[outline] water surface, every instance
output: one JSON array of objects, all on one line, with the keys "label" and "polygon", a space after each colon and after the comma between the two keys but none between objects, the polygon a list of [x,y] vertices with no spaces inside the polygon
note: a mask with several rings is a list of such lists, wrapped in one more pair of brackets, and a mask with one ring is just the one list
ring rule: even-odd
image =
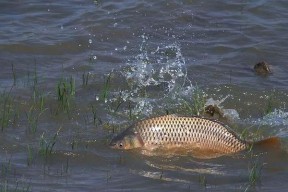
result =
[{"label": "water surface", "polygon": [[[194,191],[198,190],[219,191],[284,191],[287,187],[287,156],[286,152],[288,116],[287,109],[288,87],[288,68],[286,61],[288,43],[287,34],[288,3],[284,0],[275,2],[262,0],[233,2],[227,1],[134,1],[65,1],[53,2],[29,0],[25,2],[4,0],[0,4],[0,51],[1,131],[0,135],[1,191],[178,191]],[[134,151],[117,151],[109,148],[108,143],[113,136],[138,119],[169,113],[192,114],[186,104],[193,103],[193,95],[198,88],[205,93],[206,99],[220,100],[227,97],[221,106],[226,109],[235,109],[240,116],[230,124],[239,134],[248,129],[248,137],[257,139],[275,135],[280,137],[283,143],[283,148],[280,152],[248,153],[244,152],[236,155],[208,160],[201,160],[188,156],[147,156]],[[253,65],[261,61],[265,61],[271,64],[273,74],[268,76],[258,76],[253,71]],[[253,185],[249,176],[256,166],[257,180]],[[60,101],[58,86],[68,98]]]}]

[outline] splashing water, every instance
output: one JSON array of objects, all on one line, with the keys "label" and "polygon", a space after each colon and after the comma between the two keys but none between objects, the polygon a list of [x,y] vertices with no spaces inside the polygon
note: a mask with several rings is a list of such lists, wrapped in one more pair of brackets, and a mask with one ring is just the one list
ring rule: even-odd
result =
[{"label": "splashing water", "polygon": [[[140,54],[129,60],[123,69],[120,73],[128,87],[122,89],[116,93],[113,93],[120,95],[121,102],[129,102],[133,108],[122,111],[121,112],[139,115],[150,116],[156,108],[162,110],[168,105],[172,104],[165,102],[167,99],[174,100],[176,104],[178,100],[184,97],[192,97],[193,87],[190,80],[187,77],[187,71],[184,58],[182,55],[180,46],[176,43],[157,47],[155,51],[148,51],[147,44],[148,37],[142,34],[142,43],[140,47]],[[120,98],[115,96],[110,99],[110,103],[116,102]]]},{"label": "splashing water", "polygon": [[285,112],[280,109],[274,109],[274,111],[270,113],[269,113],[262,118],[258,119],[253,121],[253,124],[261,125],[278,126],[287,126],[288,124],[288,112]]}]

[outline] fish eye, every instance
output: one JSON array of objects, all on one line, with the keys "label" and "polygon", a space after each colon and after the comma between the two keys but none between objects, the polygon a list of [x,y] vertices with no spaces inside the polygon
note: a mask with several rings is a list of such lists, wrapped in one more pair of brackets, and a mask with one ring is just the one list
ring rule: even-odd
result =
[{"label": "fish eye", "polygon": [[121,141],[119,144],[120,149],[121,148],[123,147],[123,143]]}]

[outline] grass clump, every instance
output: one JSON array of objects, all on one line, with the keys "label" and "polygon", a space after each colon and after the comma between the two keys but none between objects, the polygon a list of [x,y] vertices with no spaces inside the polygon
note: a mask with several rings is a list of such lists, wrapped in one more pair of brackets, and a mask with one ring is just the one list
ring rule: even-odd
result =
[{"label": "grass clump", "polygon": [[84,72],[82,75],[82,86],[87,86],[89,81],[90,73],[89,72],[87,73]]},{"label": "grass clump", "polygon": [[46,159],[51,155],[52,155],[54,146],[55,146],[59,133],[61,129],[61,127],[54,135],[52,138],[46,138],[44,133],[42,134],[40,138],[39,149],[39,154]]},{"label": "grass clump", "polygon": [[272,112],[273,112],[273,111],[275,108],[275,100],[274,95],[270,95],[270,97],[269,95],[267,101],[264,111],[264,115],[266,115]]},{"label": "grass clump", "polygon": [[[180,107],[178,112],[191,115],[195,115],[199,116],[204,114],[205,110],[206,97],[205,96],[204,92],[197,87],[199,86],[196,86],[193,91],[192,96],[192,98],[188,100],[184,99],[181,99],[181,102]],[[167,111],[166,112],[167,114]]]},{"label": "grass clump", "polygon": [[75,84],[75,79],[72,77],[68,78],[70,79],[62,79],[58,82],[57,87],[57,100],[58,100],[60,104],[60,108],[67,111],[71,108],[70,107],[71,98],[75,96],[76,91]]},{"label": "grass clump", "polygon": [[207,180],[205,175],[199,175],[199,181],[200,185],[204,187],[205,189],[207,185]]},{"label": "grass clump", "polygon": [[250,167],[249,168],[249,184],[252,186],[256,186],[254,185],[258,182],[260,182],[261,178],[261,173],[263,166],[262,162],[261,164],[259,160],[260,159],[257,159],[252,162],[251,163]]},{"label": "grass clump", "polygon": [[11,97],[10,93],[7,93],[5,92],[0,95],[0,121],[1,131],[3,132],[6,127],[8,127],[9,123],[11,120],[13,116],[14,112],[14,99],[15,98]]},{"label": "grass clump", "polygon": [[106,79],[103,90],[101,94],[102,101],[103,100],[106,102],[109,95],[110,86],[111,82],[111,74],[110,72]]},{"label": "grass clump", "polygon": [[33,162],[33,155],[32,148],[31,150],[29,143],[27,146],[27,154],[28,152],[27,161],[27,166],[30,166]]}]

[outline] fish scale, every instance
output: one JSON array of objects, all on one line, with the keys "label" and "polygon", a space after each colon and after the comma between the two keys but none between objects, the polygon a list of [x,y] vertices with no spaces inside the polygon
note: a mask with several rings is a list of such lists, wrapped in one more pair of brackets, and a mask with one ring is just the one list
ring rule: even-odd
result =
[{"label": "fish scale", "polygon": [[[232,153],[244,150],[247,146],[247,142],[242,140],[226,126],[219,122],[204,118],[198,117],[189,117],[173,115],[165,115],[167,116],[162,116],[144,120],[137,122],[113,140],[116,141],[130,135],[128,138],[133,138],[126,142],[126,148],[130,144],[130,148],[141,147],[146,149],[165,148],[171,148],[184,147],[192,149],[198,149],[209,150],[221,153]],[[133,135],[137,135],[134,138]]]},{"label": "fish scale", "polygon": [[281,140],[277,137],[272,137],[261,140],[255,142],[242,140],[227,126],[217,121],[195,116],[191,117],[172,115],[162,116],[148,119],[137,122],[112,139],[110,146],[116,149],[128,149],[139,148],[145,150],[140,150],[143,154],[154,155],[176,154],[181,153],[187,154],[187,152],[194,157],[204,159],[216,158],[226,154],[231,154],[253,147],[251,146],[260,147],[264,147],[268,149],[277,150],[281,149]]}]

